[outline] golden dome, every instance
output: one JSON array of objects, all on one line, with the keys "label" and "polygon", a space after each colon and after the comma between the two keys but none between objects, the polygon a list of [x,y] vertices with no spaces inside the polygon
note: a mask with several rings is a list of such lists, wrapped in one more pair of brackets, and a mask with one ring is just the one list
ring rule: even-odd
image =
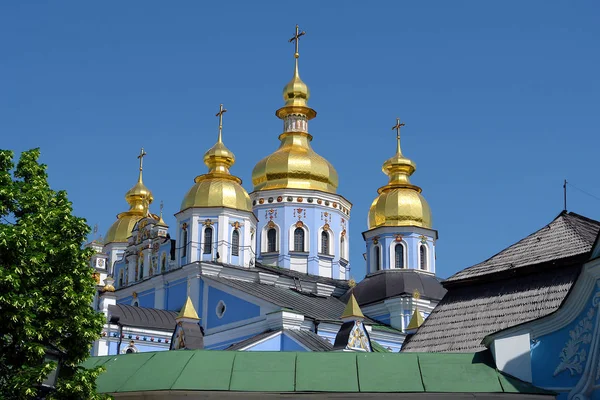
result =
[{"label": "golden dome", "polygon": [[284,120],[285,132],[278,137],[281,143],[277,150],[257,163],[253,170],[252,179],[254,190],[263,190],[288,188],[301,189],[309,189],[335,193],[338,185],[338,175],[335,169],[328,161],[313,150],[310,144],[312,138],[307,129],[307,122],[316,116],[316,111],[308,107],[307,102],[310,96],[310,92],[306,84],[300,79],[298,65],[298,38],[305,33],[300,33],[296,25],[296,35],[290,41],[296,41],[295,64],[294,76],[291,81],[284,87],[283,94],[285,105],[276,112],[277,117]]},{"label": "golden dome", "polygon": [[241,179],[230,174],[229,168],[235,163],[235,155],[222,143],[222,113],[226,111],[221,108],[221,112],[216,115],[220,117],[219,134],[217,143],[208,150],[204,156],[204,162],[209,169],[208,173],[195,177],[195,185],[188,191],[181,204],[181,211],[191,207],[225,207],[245,211],[252,211],[252,206],[250,198],[246,191],[241,185]]},{"label": "golden dome", "polygon": [[281,143],[277,150],[257,163],[252,172],[252,180],[255,190],[263,190],[288,188],[321,190],[326,192],[335,193],[338,186],[338,175],[335,169],[326,159],[319,155],[311,148],[310,143],[312,136],[306,133],[285,133],[279,136]]},{"label": "golden dome", "polygon": [[397,139],[397,150],[395,155],[384,162],[382,170],[389,178],[389,184],[378,189],[379,196],[373,202],[370,208],[368,218],[368,229],[384,226],[417,226],[431,229],[432,219],[430,207],[421,194],[421,188],[410,183],[409,177],[415,172],[416,166],[411,160],[404,157],[401,151],[399,133]]},{"label": "golden dome", "polygon": [[143,149],[138,157],[140,160],[139,175],[137,183],[129,190],[125,193],[125,198],[130,206],[130,209],[117,215],[117,219],[112,225],[107,232],[104,240],[105,244],[116,242],[126,242],[133,228],[138,221],[148,215],[149,211],[149,206],[153,200],[152,192],[144,185],[142,177],[143,170],[142,166],[143,158],[146,154]]}]

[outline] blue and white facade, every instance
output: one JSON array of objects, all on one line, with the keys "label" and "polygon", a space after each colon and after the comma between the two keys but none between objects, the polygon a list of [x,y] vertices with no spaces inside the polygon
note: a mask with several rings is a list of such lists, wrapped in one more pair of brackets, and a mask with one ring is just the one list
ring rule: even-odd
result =
[{"label": "blue and white facade", "polygon": [[258,226],[257,259],[265,264],[278,266],[298,272],[336,279],[349,279],[350,268],[349,263],[349,224],[351,204],[342,196],[324,192],[294,189],[279,189],[255,192],[251,194],[254,212],[259,218]]}]

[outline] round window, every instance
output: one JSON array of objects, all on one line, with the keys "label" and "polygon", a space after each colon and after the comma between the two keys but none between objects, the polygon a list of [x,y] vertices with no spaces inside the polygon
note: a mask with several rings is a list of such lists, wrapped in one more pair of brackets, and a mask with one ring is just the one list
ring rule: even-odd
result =
[{"label": "round window", "polygon": [[216,308],[216,314],[219,319],[222,318],[226,311],[226,304],[221,300],[220,300]]}]

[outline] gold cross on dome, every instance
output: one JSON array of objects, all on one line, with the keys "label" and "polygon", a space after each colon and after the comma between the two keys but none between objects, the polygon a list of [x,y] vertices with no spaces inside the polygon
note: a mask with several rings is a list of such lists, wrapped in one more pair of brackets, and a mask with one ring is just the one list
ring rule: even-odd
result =
[{"label": "gold cross on dome", "polygon": [[228,111],[225,108],[224,110],[223,104],[220,104],[219,112],[215,115],[218,117],[219,117],[219,142],[223,141],[222,140],[222,134],[223,118],[223,114]]},{"label": "gold cross on dome", "polygon": [[307,33],[304,31],[300,32],[299,30],[299,26],[297,24],[296,27],[295,36],[290,39],[289,38],[289,42],[295,42],[295,58],[298,58],[299,56],[299,38]]},{"label": "gold cross on dome", "polygon": [[396,118],[396,125],[392,127],[392,130],[396,130],[397,134],[397,138],[399,141],[400,137],[400,133],[401,127],[405,126],[405,123],[401,122],[403,123],[400,122],[400,118]]},{"label": "gold cross on dome", "polygon": [[142,146],[140,153],[137,157],[140,161],[139,162],[139,170],[142,171],[143,165],[143,157],[147,155]]}]

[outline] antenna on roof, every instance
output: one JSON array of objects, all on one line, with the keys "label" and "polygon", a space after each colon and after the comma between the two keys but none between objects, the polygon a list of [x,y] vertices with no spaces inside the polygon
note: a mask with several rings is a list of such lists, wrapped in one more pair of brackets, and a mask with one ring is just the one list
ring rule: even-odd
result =
[{"label": "antenna on roof", "polygon": [[564,210],[566,213],[567,209],[567,181],[565,178],[563,186],[564,202]]}]

